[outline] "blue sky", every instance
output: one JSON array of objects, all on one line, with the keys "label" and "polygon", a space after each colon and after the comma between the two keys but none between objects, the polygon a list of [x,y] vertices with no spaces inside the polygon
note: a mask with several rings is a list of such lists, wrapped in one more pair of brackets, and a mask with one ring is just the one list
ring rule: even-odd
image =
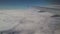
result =
[{"label": "blue sky", "polygon": [[49,5],[49,2],[42,0],[0,0],[0,9],[24,9],[34,6],[42,6]]}]

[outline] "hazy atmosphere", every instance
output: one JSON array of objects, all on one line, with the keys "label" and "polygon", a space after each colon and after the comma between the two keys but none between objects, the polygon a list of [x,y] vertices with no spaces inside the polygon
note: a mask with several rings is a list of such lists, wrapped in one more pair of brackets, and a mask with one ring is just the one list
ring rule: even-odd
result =
[{"label": "hazy atmosphere", "polygon": [[58,0],[0,0],[0,34],[60,34],[60,1]]}]

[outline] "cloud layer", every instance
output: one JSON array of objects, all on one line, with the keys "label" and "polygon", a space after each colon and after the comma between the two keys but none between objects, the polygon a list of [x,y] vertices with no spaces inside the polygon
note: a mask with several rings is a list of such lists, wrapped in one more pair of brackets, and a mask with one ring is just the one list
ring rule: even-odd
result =
[{"label": "cloud layer", "polygon": [[50,22],[52,18],[50,17],[54,15],[53,14],[48,12],[46,12],[38,13],[39,10],[37,10],[30,8],[32,9],[22,10],[6,10],[0,11],[0,20],[1,18],[0,24],[2,24],[0,27],[0,31],[8,31],[6,30],[11,31],[20,31],[20,33],[18,34],[51,34],[52,33],[50,28],[49,30],[48,24],[50,23]]}]

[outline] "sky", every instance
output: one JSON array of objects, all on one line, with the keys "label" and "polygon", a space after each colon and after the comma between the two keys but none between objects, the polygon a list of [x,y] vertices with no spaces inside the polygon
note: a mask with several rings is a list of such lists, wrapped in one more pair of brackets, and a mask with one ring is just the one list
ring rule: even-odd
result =
[{"label": "sky", "polygon": [[0,0],[0,9],[24,9],[34,6],[45,6],[51,4],[48,2],[51,2],[51,0]]}]

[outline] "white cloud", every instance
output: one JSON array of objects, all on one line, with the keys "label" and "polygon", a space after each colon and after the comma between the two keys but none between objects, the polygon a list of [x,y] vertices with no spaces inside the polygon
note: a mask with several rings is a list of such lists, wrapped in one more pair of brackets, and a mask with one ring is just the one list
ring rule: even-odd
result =
[{"label": "white cloud", "polygon": [[[4,30],[10,29],[14,27],[16,28],[12,30],[21,31],[22,31],[21,34],[26,34],[34,32],[34,34],[42,34],[43,32],[41,31],[45,31],[48,30],[49,32],[47,25],[49,23],[50,17],[51,16],[54,14],[47,12],[39,13],[33,9],[30,9],[26,10],[8,10],[0,11],[0,20],[1,18],[0,23],[1,27],[0,25],[0,31],[3,30]],[[15,25],[20,24],[17,26]],[[48,33],[48,32],[47,31],[47,33]]]}]

